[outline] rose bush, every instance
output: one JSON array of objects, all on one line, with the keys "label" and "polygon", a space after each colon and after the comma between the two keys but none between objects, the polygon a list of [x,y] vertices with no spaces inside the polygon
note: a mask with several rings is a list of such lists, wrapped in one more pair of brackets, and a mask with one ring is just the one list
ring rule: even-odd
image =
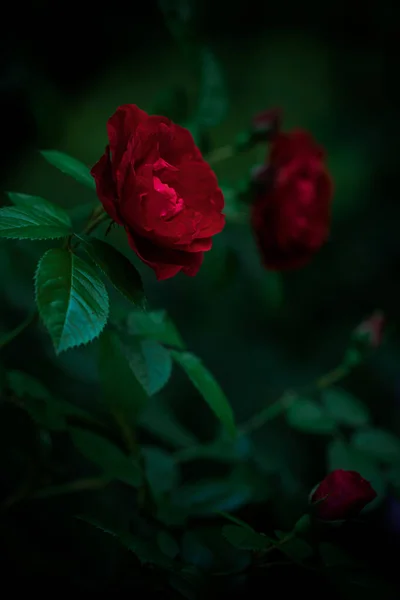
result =
[{"label": "rose bush", "polygon": [[357,472],[338,469],[328,474],[315,490],[311,497],[311,503],[317,503],[314,507],[314,513],[318,518],[328,521],[342,520],[357,516],[364,507],[375,499],[377,495],[370,483],[366,480]]},{"label": "rose bush", "polygon": [[161,116],[150,116],[135,105],[127,104],[118,108],[107,124],[109,143],[104,154],[91,171],[96,183],[97,194],[106,211],[114,221],[125,228],[130,245],[142,261],[154,269],[158,279],[168,279],[181,271],[190,276],[196,275],[202,263],[204,252],[210,250],[212,245],[212,236],[222,231],[225,221],[222,211],[224,206],[224,200],[215,175],[203,158],[189,131]]},{"label": "rose bush", "polygon": [[327,239],[329,231],[331,206],[333,191],[332,181],[326,166],[324,151],[307,131],[295,130],[288,133],[279,133],[272,139],[267,167],[262,169],[256,198],[252,212],[252,224],[257,243],[265,266],[273,270],[283,270],[304,267]]}]

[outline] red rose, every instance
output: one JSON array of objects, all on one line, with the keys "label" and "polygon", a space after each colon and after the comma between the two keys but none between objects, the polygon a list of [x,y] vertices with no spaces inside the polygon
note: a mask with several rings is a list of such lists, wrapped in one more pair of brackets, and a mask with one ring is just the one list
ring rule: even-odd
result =
[{"label": "red rose", "polygon": [[360,339],[364,339],[371,348],[377,348],[382,344],[385,322],[385,317],[383,313],[379,311],[376,311],[366,320],[359,325],[356,329],[354,333],[354,337]]},{"label": "red rose", "polygon": [[377,495],[370,483],[366,480],[358,473],[354,471],[348,471],[339,469],[332,472],[326,476],[313,493],[311,497],[311,503],[318,503],[314,506],[315,514],[318,518],[328,521],[342,520],[357,516],[362,509],[369,503],[375,499]]},{"label": "red rose", "polygon": [[252,214],[252,224],[265,267],[274,270],[282,270],[298,268],[305,265],[328,238],[333,187],[331,178],[324,161],[324,152],[307,131],[295,130],[288,133],[278,133],[272,141],[268,164],[269,177],[264,177],[265,182],[258,191]]},{"label": "red rose", "polygon": [[158,279],[168,279],[182,270],[186,275],[195,276],[202,263],[204,252],[210,250],[213,236],[223,229],[225,220],[221,212],[225,203],[214,173],[202,157],[189,131],[161,116],[150,116],[135,105],[122,105],[108,121],[107,128],[109,143],[104,154],[91,171],[96,183],[97,193],[106,211],[114,221],[125,228],[130,245],[142,261],[154,269]]}]

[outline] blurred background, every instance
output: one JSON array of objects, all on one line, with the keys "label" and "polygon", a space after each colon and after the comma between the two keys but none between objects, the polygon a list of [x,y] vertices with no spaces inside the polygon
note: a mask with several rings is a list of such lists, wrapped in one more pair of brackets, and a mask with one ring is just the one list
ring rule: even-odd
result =
[{"label": "blurred background", "polygon": [[[258,111],[278,106],[284,109],[284,128],[308,128],[326,149],[335,185],[334,214],[330,240],[309,266],[298,272],[279,274],[263,270],[246,216],[229,220],[196,279],[180,276],[157,284],[152,272],[138,262],[151,308],[167,309],[189,348],[201,357],[226,392],[239,424],[287,389],[305,384],[340,364],[352,330],[372,312],[379,308],[387,314],[390,336],[366,367],[358,369],[343,385],[370,406],[377,425],[399,432],[400,420],[399,337],[400,299],[398,224],[400,220],[398,196],[398,124],[397,67],[398,24],[395,4],[389,1],[358,3],[270,3],[204,0],[196,4],[181,1],[179,11],[191,24],[198,39],[212,50],[223,72],[227,101],[226,115],[208,131],[213,149],[231,143]],[[38,150],[57,148],[92,166],[104,151],[107,119],[121,103],[134,103],[151,112],[172,112],[186,124],[198,94],[199,81],[155,1],[92,7],[73,0],[66,8],[47,1],[36,1],[23,9],[16,3],[8,5],[0,42],[0,96],[2,120],[2,159],[0,163],[0,189],[40,195],[65,207],[77,207],[94,200],[85,189],[47,164]],[[327,471],[321,438],[294,433],[282,423],[273,424],[254,435],[257,456],[266,469],[277,469],[288,500],[273,503],[269,517],[290,524],[310,489]],[[36,375],[50,387],[84,405],[98,395],[98,377],[94,344],[55,357],[49,339],[42,329],[32,328],[23,334],[24,353],[19,344],[11,344],[3,354],[4,365]],[[33,277],[38,259],[47,243],[0,242],[0,332],[16,326],[33,306]],[[156,400],[172,406],[182,422],[201,439],[210,440],[215,432],[214,420],[180,373],[174,373],[172,382]],[[221,185],[233,191],[264,158],[267,149],[263,146],[215,166]],[[400,527],[400,517],[386,507],[379,518],[391,528]],[[131,256],[122,230],[112,229],[111,242]]]}]

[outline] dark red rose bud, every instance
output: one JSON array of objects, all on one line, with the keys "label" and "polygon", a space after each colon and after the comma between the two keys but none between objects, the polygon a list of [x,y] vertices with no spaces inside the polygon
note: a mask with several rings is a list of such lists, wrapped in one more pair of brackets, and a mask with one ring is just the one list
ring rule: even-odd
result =
[{"label": "dark red rose bud", "polygon": [[190,276],[196,275],[203,261],[204,252],[212,248],[212,236],[222,231],[226,219],[221,213],[224,206],[224,200],[215,175],[208,164],[204,160],[189,131],[162,116],[150,116],[134,104],[120,106],[107,123],[109,143],[104,154],[91,171],[96,183],[97,194],[106,211],[114,221],[125,228],[129,243],[140,259],[154,270],[158,279],[168,279],[181,271]]},{"label": "dark red rose bud", "polygon": [[380,346],[382,342],[385,323],[385,318],[383,313],[378,310],[356,328],[354,332],[353,337],[358,340],[363,341],[371,348],[375,348]]},{"label": "dark red rose bud", "polygon": [[355,471],[335,470],[326,476],[312,494],[311,501],[314,505],[314,515],[321,520],[330,521],[344,520],[357,516],[364,507],[375,499],[377,495],[370,483]]},{"label": "dark red rose bud", "polygon": [[271,144],[267,171],[261,172],[264,177],[268,171],[268,182],[256,195],[252,213],[252,225],[264,265],[270,270],[285,270],[299,268],[307,264],[328,238],[331,214],[331,204],[333,192],[332,180],[325,163],[325,153],[308,132],[300,130],[295,130],[288,133],[278,133]]}]

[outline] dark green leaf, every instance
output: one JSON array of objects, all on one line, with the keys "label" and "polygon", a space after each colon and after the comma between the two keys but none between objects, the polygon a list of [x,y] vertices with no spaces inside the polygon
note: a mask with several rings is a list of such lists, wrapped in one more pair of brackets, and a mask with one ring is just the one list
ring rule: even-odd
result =
[{"label": "dark green leaf", "polygon": [[207,127],[218,125],[226,116],[228,109],[228,99],[224,76],[221,66],[214,53],[208,48],[205,47],[200,50],[201,72],[201,78],[199,104],[194,120],[199,125]]},{"label": "dark green leaf", "polygon": [[146,391],[132,371],[122,351],[119,340],[115,334],[109,331],[105,331],[100,339],[99,373],[103,389],[103,394],[105,403],[116,417],[124,419],[127,423],[132,424],[136,421],[138,416],[145,406],[147,402],[148,398]]},{"label": "dark green leaf", "polygon": [[123,254],[107,243],[97,239],[93,238],[84,241],[84,249],[95,263],[108,278],[115,288],[125,297],[130,301],[137,306],[144,307],[145,299],[142,281],[139,273],[134,266]]},{"label": "dark green leaf", "polygon": [[313,555],[314,551],[312,547],[305,540],[295,537],[288,537],[287,541],[283,538],[277,546],[278,549],[288,557],[296,562],[305,560],[306,559]]},{"label": "dark green leaf", "polygon": [[179,471],[172,456],[165,451],[156,447],[146,446],[142,448],[145,464],[146,477],[152,490],[155,495],[162,494],[170,491],[177,487],[179,480]]},{"label": "dark green leaf", "polygon": [[229,403],[224,393],[212,375],[204,366],[198,357],[188,352],[183,352],[171,351],[172,356],[184,370],[194,385],[212,410],[233,438],[236,436],[236,428],[233,413]]},{"label": "dark green leaf", "polygon": [[136,311],[131,311],[128,317],[128,332],[134,335],[147,339],[151,339],[161,343],[183,349],[184,345],[182,340],[175,326],[170,319],[165,311],[154,311],[150,312]]},{"label": "dark green leaf", "polygon": [[133,372],[144,388],[150,396],[158,392],[165,386],[169,379],[172,371],[172,359],[168,350],[153,340],[139,340],[131,336],[124,337],[121,348]]},{"label": "dark green leaf", "polygon": [[188,448],[198,444],[197,438],[179,422],[166,404],[161,399],[157,398],[150,401],[140,416],[139,424],[142,427],[175,447],[182,448]]},{"label": "dark green leaf", "polygon": [[354,448],[379,461],[390,463],[400,463],[400,439],[388,431],[376,428],[371,428],[369,429],[361,430],[354,433],[351,442]]},{"label": "dark green leaf", "polygon": [[29,396],[33,398],[46,400],[50,398],[51,396],[48,390],[35,378],[24,372],[17,370],[8,371],[7,376],[8,384],[11,390],[18,398],[22,398],[26,396]]},{"label": "dark green leaf", "polygon": [[153,564],[163,569],[174,570],[175,566],[173,561],[163,554],[156,544],[153,542],[139,538],[139,537],[128,532],[116,530],[108,527],[104,527],[94,519],[86,517],[78,517],[83,521],[88,523],[105,533],[117,538],[123,546],[136,555],[136,556],[142,564]]},{"label": "dark green leaf", "polygon": [[103,437],[86,430],[74,428],[69,429],[74,444],[77,448],[86,458],[99,466],[105,476],[120,480],[134,487],[138,487],[142,482],[142,477],[140,469],[137,463],[127,456],[116,446]]},{"label": "dark green leaf", "polygon": [[176,460],[182,463],[193,460],[202,459],[207,459],[225,462],[236,462],[244,459],[250,455],[252,451],[252,445],[249,439],[244,436],[240,436],[235,440],[218,439],[207,444],[198,444],[191,447],[185,448],[176,454]]},{"label": "dark green leaf", "polygon": [[293,531],[297,534],[301,535],[309,531],[311,524],[311,519],[309,514],[304,514],[296,523],[293,529]]},{"label": "dark green leaf", "polygon": [[293,428],[306,433],[325,434],[329,434],[335,432],[335,422],[318,403],[315,402],[306,398],[298,398],[292,403],[287,410],[286,415],[288,423]]},{"label": "dark green leaf", "polygon": [[170,559],[174,559],[178,555],[179,551],[179,546],[175,540],[172,535],[165,531],[160,531],[157,536],[157,540],[158,546],[162,553],[169,557]]},{"label": "dark green leaf", "polygon": [[98,337],[107,322],[109,306],[107,291],[104,285],[92,267],[66,249],[57,249],[48,250],[40,260],[36,274],[36,300],[40,315],[51,336],[56,352],[58,353],[72,347],[87,343]]},{"label": "dark green leaf", "polygon": [[[57,206],[42,197],[30,195],[23,193],[11,192],[7,192],[8,197],[15,206],[23,208],[34,208],[48,210],[54,210],[54,206],[57,210]],[[61,214],[65,212],[60,208]]]},{"label": "dark green leaf", "polygon": [[259,551],[265,550],[271,547],[271,542],[269,538],[250,529],[234,525],[227,525],[222,528],[222,535],[235,547],[242,550]]},{"label": "dark green leaf", "polygon": [[71,234],[71,223],[67,214],[61,208],[51,204],[50,207],[44,206],[32,208],[24,207],[7,207],[0,209],[0,237],[11,239],[27,239],[36,240],[55,239],[65,237]]},{"label": "dark green leaf", "polygon": [[369,421],[370,417],[369,412],[366,406],[356,398],[344,390],[337,388],[331,388],[323,392],[322,401],[327,411],[336,422],[355,427],[365,426]]},{"label": "dark green leaf", "polygon": [[326,567],[330,568],[341,567],[339,568],[348,567],[361,567],[360,562],[351,556],[342,548],[331,543],[327,542],[321,542],[319,545],[319,552],[323,562]]},{"label": "dark green leaf", "polygon": [[372,458],[363,453],[341,440],[334,440],[328,445],[327,454],[327,466],[329,471],[340,469],[357,471],[363,477],[371,483],[378,496],[373,502],[368,505],[367,510],[374,507],[384,499],[386,491],[386,483],[376,461]]},{"label": "dark green leaf", "polygon": [[91,176],[89,168],[85,166],[82,162],[62,152],[51,150],[41,151],[42,156],[53,166],[55,167],[65,174],[70,176],[79,182],[94,190],[96,189],[95,182],[92,176]]}]

